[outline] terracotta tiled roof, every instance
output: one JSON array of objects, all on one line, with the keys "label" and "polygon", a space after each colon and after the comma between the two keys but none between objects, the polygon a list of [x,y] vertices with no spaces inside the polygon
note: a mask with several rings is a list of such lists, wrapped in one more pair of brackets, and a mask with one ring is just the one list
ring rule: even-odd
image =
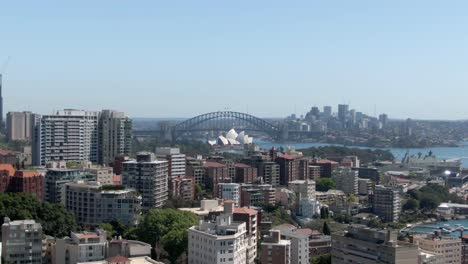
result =
[{"label": "terracotta tiled roof", "polygon": [[16,154],[12,151],[6,150],[0,150],[0,155],[3,156],[12,154]]},{"label": "terracotta tiled roof", "polygon": [[316,160],[316,164],[337,164],[339,163],[331,160],[326,159],[322,159],[317,161]]},{"label": "terracotta tiled roof", "polygon": [[14,176],[16,170],[15,169],[12,164],[0,164],[0,171],[7,171],[9,176]]},{"label": "terracotta tiled roof", "polygon": [[18,177],[34,177],[39,176],[39,173],[36,171],[16,171],[15,176]]},{"label": "terracotta tiled roof", "polygon": [[237,207],[234,209],[234,213],[241,214],[257,215],[259,213],[256,210],[244,207]]},{"label": "terracotta tiled roof", "polygon": [[235,167],[240,168],[250,168],[250,166],[246,164],[242,163],[237,163],[236,162]]},{"label": "terracotta tiled roof", "polygon": [[208,161],[204,163],[203,166],[204,167],[209,167],[222,168],[226,167],[226,165],[218,162]]}]

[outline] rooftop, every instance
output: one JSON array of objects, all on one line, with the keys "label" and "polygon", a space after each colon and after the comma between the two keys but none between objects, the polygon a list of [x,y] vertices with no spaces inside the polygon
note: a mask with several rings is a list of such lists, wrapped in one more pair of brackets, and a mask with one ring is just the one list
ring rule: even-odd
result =
[{"label": "rooftop", "polygon": [[256,215],[259,213],[256,210],[244,207],[237,207],[234,209],[234,213],[237,214],[243,214]]},{"label": "rooftop", "polygon": [[221,168],[225,168],[226,166],[227,165],[218,162],[210,161],[206,161],[203,165],[203,167],[208,167]]}]

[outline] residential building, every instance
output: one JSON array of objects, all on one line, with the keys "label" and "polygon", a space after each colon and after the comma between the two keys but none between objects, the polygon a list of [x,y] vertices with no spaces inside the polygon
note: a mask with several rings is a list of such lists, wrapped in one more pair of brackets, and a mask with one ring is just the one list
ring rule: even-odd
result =
[{"label": "residential building", "polygon": [[16,171],[12,164],[0,164],[0,192],[3,193],[9,191],[11,178],[14,176]]},{"label": "residential building", "polygon": [[0,164],[10,164],[15,165],[19,163],[20,161],[18,154],[12,151],[6,150],[0,150]]},{"label": "residential building", "polygon": [[388,187],[385,187],[381,185],[376,185],[374,192],[374,200],[373,205],[374,213],[380,217],[383,222],[398,222],[401,210],[401,203],[398,191]]},{"label": "residential building", "polygon": [[98,130],[99,112],[91,112],[76,110],[65,110],[57,112],[55,115],[44,115],[41,120],[40,125],[40,143],[39,141],[40,151],[39,164],[34,165],[44,165],[51,161],[85,161],[98,162]]},{"label": "residential building", "polygon": [[342,190],[345,194],[350,195],[357,195],[358,193],[358,172],[356,171],[351,170],[351,168],[340,167],[339,169],[335,170],[332,174],[332,178],[334,179],[336,187],[334,187],[338,190]]},{"label": "residential building", "polygon": [[15,172],[14,176],[10,178],[9,188],[8,188],[10,192],[19,193],[27,193],[31,194],[37,198],[38,200],[43,201],[44,199],[44,176],[35,171],[20,170]]},{"label": "residential building", "polygon": [[104,167],[96,166],[94,167],[86,168],[84,172],[88,173],[93,180],[98,182],[103,185],[113,185],[113,178],[114,174],[113,169],[112,167]]},{"label": "residential building", "polygon": [[267,184],[241,184],[241,191],[240,196],[241,202],[240,206],[245,207],[255,206],[256,207],[261,207],[267,205],[272,205],[276,204],[275,189],[271,185]]},{"label": "residential building", "polygon": [[298,180],[294,181],[290,181],[287,188],[297,194],[297,197],[305,198],[309,199],[316,200],[316,193],[315,195],[316,190],[316,186],[315,181],[311,180]]},{"label": "residential building", "polygon": [[2,233],[1,256],[4,263],[13,263],[17,264],[21,263],[42,264],[42,237],[43,233],[41,224],[37,223],[33,220],[26,220],[12,221],[7,217],[5,217],[2,227]]},{"label": "residential building", "polygon": [[326,178],[332,177],[332,172],[338,168],[339,167],[339,163],[337,162],[325,159],[320,159],[318,160],[313,160],[311,163],[311,165],[320,167],[320,177],[328,177]]},{"label": "residential building", "polygon": [[205,186],[206,182],[205,178],[205,169],[203,165],[203,161],[201,160],[191,159],[187,159],[187,161],[186,172],[187,176],[193,177],[195,179],[195,183],[201,185],[201,186]]},{"label": "residential building", "polygon": [[223,164],[223,163],[211,161],[208,161],[203,163],[203,167],[205,171],[204,179],[205,181],[205,186],[209,189],[213,190],[213,193],[219,193],[218,188],[218,184],[221,183],[231,182],[231,178],[229,176],[228,169],[227,165]]},{"label": "residential building", "polygon": [[316,199],[321,203],[329,205],[336,201],[340,199],[346,198],[346,194],[343,191],[339,190],[329,190],[326,192],[316,192]]},{"label": "residential building", "polygon": [[110,257],[106,259],[101,261],[97,261],[80,263],[78,264],[164,264],[163,262],[159,262],[154,260],[149,257],[137,257],[129,258],[121,256],[117,256],[115,257]]},{"label": "residential building", "polygon": [[123,162],[129,161],[131,159],[127,156],[119,156],[114,159],[113,168],[113,170],[115,175],[120,175],[122,174]]},{"label": "residential building", "polygon": [[247,235],[246,222],[233,222],[234,202],[225,202],[224,213],[217,217],[215,222],[201,221],[198,226],[194,226],[189,229],[188,236],[189,243],[188,246],[188,264],[215,264],[219,263],[238,264],[252,264],[255,262],[249,262],[247,251],[249,244],[249,238]]},{"label": "residential building", "polygon": [[137,225],[141,212],[142,197],[134,190],[121,187],[103,186],[97,182],[91,182],[77,181],[79,182],[65,183],[65,198],[64,202],[66,209],[74,214],[78,224],[89,226],[98,226],[102,223],[110,222],[116,220],[125,225]]},{"label": "residential building", "polygon": [[156,157],[164,159],[168,161],[168,170],[169,178],[174,178],[184,176],[186,175],[186,155],[181,153],[179,148],[162,147],[158,147],[157,149],[156,147]]},{"label": "residential building", "polygon": [[265,264],[291,264],[291,241],[289,240],[281,239],[281,231],[277,230],[271,230],[270,235],[263,237],[261,245],[261,250],[260,263]]},{"label": "residential building", "polygon": [[62,239],[57,239],[55,245],[52,249],[52,264],[81,263],[104,260],[106,256],[107,242],[107,236],[105,231],[99,229],[94,232],[82,232],[78,233],[72,232],[70,237],[66,237]]},{"label": "residential building", "polygon": [[169,190],[172,197],[176,197],[180,198],[185,201],[193,201],[195,197],[195,181],[193,177],[185,176],[179,176],[174,178],[170,179],[169,186]]},{"label": "residential building", "polygon": [[142,152],[137,154],[136,160],[128,161],[123,163],[122,180],[122,185],[136,190],[142,194],[142,209],[161,208],[168,198],[168,165],[167,161],[163,161],[155,160],[155,157],[153,153]]},{"label": "residential building", "polygon": [[111,240],[108,244],[107,253],[107,258],[120,256],[128,258],[143,257],[150,257],[151,253],[152,245],[139,241],[123,239],[119,238]]},{"label": "residential building", "polygon": [[248,240],[247,255],[247,260],[246,258],[247,263],[255,263],[255,259],[257,258],[257,243],[259,234],[258,231],[259,222],[258,213],[256,210],[244,207],[238,207],[234,209],[233,217],[233,221],[238,222],[246,222],[246,227]]},{"label": "residential building", "polygon": [[33,133],[33,129],[36,124],[40,118],[40,116],[36,114],[29,112],[7,112],[6,131],[6,135],[8,140],[32,141]]},{"label": "residential building", "polygon": [[206,219],[210,214],[214,214],[218,215],[224,211],[224,207],[220,205],[220,201],[216,200],[201,200],[200,205],[200,207],[192,208],[179,208],[179,210],[183,211],[190,212],[196,215],[201,219]]},{"label": "residential building", "polygon": [[248,165],[241,163],[236,163],[235,166],[235,182],[238,183],[252,183],[257,182],[257,168],[252,167]]},{"label": "residential building", "polygon": [[218,184],[218,198],[220,198],[224,200],[230,200],[234,202],[235,206],[240,206],[241,204],[240,184],[234,183],[222,183]]},{"label": "residential building", "polygon": [[369,179],[363,179],[359,178],[358,181],[358,194],[366,196],[370,194],[372,189],[372,181]]},{"label": "residential building", "polygon": [[462,240],[461,238],[446,236],[441,236],[440,232],[437,231],[433,234],[429,234],[413,235],[410,239],[413,244],[417,245],[420,249],[430,253],[437,256],[439,263],[447,263],[460,264],[463,256],[462,251]]},{"label": "residential building", "polygon": [[302,229],[298,229],[294,226],[287,224],[283,225],[277,226],[272,228],[273,230],[277,230],[281,232],[282,239],[291,241],[291,263],[303,264],[307,264],[310,262],[309,251],[309,234]]},{"label": "residential building", "polygon": [[85,180],[85,176],[80,170],[74,169],[58,168],[60,169],[48,169],[46,173],[45,180],[45,200],[51,203],[61,203],[64,199],[64,185],[67,183],[80,180]]},{"label": "residential building", "polygon": [[275,187],[280,185],[280,166],[276,163],[272,161],[266,161],[261,164],[259,175],[263,177],[263,179],[264,183],[269,184]]},{"label": "residential building", "polygon": [[287,186],[290,181],[298,180],[299,178],[299,161],[298,157],[293,155],[286,154],[284,155],[276,158],[275,162],[279,165],[280,169],[280,185]]},{"label": "residential building", "polygon": [[332,249],[331,253],[332,259],[332,263],[337,264],[353,263],[370,264],[417,264],[419,251],[417,246],[409,243],[402,242],[397,239],[398,231],[383,230],[379,230],[359,225],[348,226],[346,232],[332,234]]},{"label": "residential building", "polygon": [[104,110],[99,113],[98,134],[98,163],[102,165],[112,165],[116,157],[125,156],[130,155],[132,143],[132,120],[122,112],[110,110]]},{"label": "residential building", "polygon": [[312,180],[318,180],[316,179],[320,178],[321,167],[320,166],[310,165],[309,166],[309,179]]},{"label": "residential building", "polygon": [[309,163],[309,159],[303,157],[298,159],[298,172],[297,179],[300,180],[306,180],[310,179]]}]

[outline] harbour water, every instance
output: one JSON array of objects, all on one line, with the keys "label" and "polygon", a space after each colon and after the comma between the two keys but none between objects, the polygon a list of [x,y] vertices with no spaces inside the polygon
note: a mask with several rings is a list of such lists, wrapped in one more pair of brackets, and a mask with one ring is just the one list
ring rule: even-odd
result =
[{"label": "harbour water", "polygon": [[[390,151],[394,155],[396,160],[400,161],[405,155],[408,151],[412,155],[417,155],[418,153],[427,154],[431,150],[438,159],[443,160],[457,158],[461,158],[463,167],[468,167],[468,142],[462,142],[459,147],[443,147],[421,148],[381,148]],[[330,146],[335,144],[317,143],[278,143],[258,140],[254,143],[258,145],[263,149],[270,149],[273,147],[278,148],[280,147],[287,148],[288,146],[293,147],[296,149],[302,149],[306,148],[315,147]],[[372,149],[376,149],[378,148],[362,147],[357,147],[355,148]],[[337,146],[343,146],[341,145],[334,145]],[[349,147],[354,147],[352,146],[346,146]]]},{"label": "harbour water", "polygon": [[[464,227],[464,229],[468,230],[468,219],[461,219],[457,220],[452,220],[440,222],[436,222],[426,223],[418,225],[415,227],[410,229],[409,232],[420,233],[432,233],[437,230],[441,227],[448,229],[457,229],[461,227]],[[443,234],[446,235],[450,236],[459,237],[460,235],[460,231],[456,231],[448,234]]]}]

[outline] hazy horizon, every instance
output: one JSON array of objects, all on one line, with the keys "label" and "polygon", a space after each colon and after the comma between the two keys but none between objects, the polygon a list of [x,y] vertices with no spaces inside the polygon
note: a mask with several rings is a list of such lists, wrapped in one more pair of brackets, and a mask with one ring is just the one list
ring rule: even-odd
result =
[{"label": "hazy horizon", "polygon": [[1,13],[0,70],[5,61],[10,57],[3,79],[4,111],[31,111],[43,114],[66,108],[90,110],[114,109],[126,112],[132,117],[163,118],[189,118],[200,114],[228,109],[267,118],[277,118],[305,114],[313,106],[331,105],[337,112],[337,104],[346,103],[352,108],[370,115],[387,113],[390,118],[432,120],[468,120],[466,62],[468,58],[468,17],[466,13],[468,2],[462,1],[441,2],[437,1],[290,1],[176,1],[164,2],[149,1],[127,2],[86,0],[78,2],[44,1],[4,2]]}]

